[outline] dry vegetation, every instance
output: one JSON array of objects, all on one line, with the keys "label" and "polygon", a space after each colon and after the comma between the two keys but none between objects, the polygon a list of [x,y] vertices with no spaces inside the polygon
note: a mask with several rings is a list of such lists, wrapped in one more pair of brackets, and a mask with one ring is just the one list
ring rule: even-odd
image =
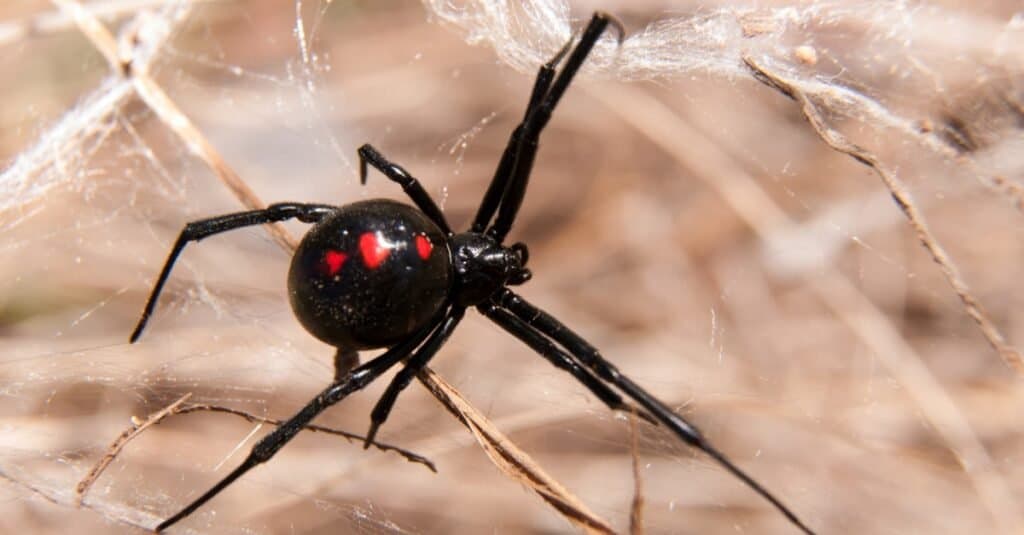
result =
[{"label": "dry vegetation", "polygon": [[[570,89],[547,132],[515,238],[529,243],[535,279],[521,292],[584,333],[630,376],[700,425],[714,442],[823,533],[1020,533],[1024,528],[1020,368],[1015,350],[1024,339],[1024,294],[1019,281],[1024,253],[1024,14],[1014,0],[917,6],[866,6],[893,17],[862,21],[837,6],[780,32],[761,11],[735,15],[740,34],[720,46],[727,61],[652,81],[622,81],[624,69],[586,78]],[[308,336],[292,318],[283,289],[288,255],[263,228],[231,233],[188,249],[144,338],[132,347],[126,340],[167,249],[184,221],[240,209],[244,202],[195,139],[185,140],[151,91],[162,90],[257,199],[332,202],[402,194],[378,175],[361,189],[353,167],[355,147],[367,140],[419,176],[458,228],[467,225],[528,94],[532,76],[498,62],[491,47],[468,45],[457,27],[432,20],[416,2],[197,2],[164,40],[149,33],[141,12],[166,6],[98,1],[123,56],[103,57],[89,28],[66,17],[78,4],[22,2],[0,8],[0,162],[0,532],[123,532],[156,524],[221,476],[267,428],[220,412],[169,416],[128,443],[75,509],[75,487],[124,428],[183,397],[276,419],[288,416],[331,380],[331,350]],[[415,385],[404,394],[380,438],[432,459],[440,473],[335,436],[307,433],[181,525],[198,533],[551,533],[575,529],[556,511],[493,465],[474,439],[424,388]],[[610,414],[578,384],[473,313],[432,366],[540,465],[618,532],[628,530],[635,489],[629,420]],[[646,533],[790,533],[791,527],[740,483],[660,430],[640,422],[638,449]],[[578,22],[597,6],[619,15],[634,36],[654,21],[710,14],[726,2],[574,2]],[[382,383],[326,412],[316,423],[357,432],[364,430]],[[142,84],[112,75],[110,64],[130,58],[144,68]],[[628,40],[622,51],[629,63],[643,51]]]}]

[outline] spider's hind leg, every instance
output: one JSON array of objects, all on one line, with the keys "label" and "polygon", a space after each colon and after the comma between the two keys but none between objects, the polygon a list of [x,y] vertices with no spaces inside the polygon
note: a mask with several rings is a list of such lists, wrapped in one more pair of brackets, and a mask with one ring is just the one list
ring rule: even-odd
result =
[{"label": "spider's hind leg", "polygon": [[612,410],[634,413],[652,424],[656,423],[650,415],[626,403],[621,396],[609,387],[590,371],[557,346],[550,340],[531,327],[527,323],[504,308],[489,303],[478,306],[481,313],[512,335],[525,343],[555,366],[568,372],[595,395],[600,400]]},{"label": "spider's hind leg", "polygon": [[[640,405],[682,440],[713,458],[717,463],[770,503],[795,526],[805,533],[812,534],[812,530],[806,525],[777,497],[741,469],[707,440],[698,428],[674,412],[670,408],[620,372],[616,366],[604,359],[596,348],[553,316],[531,304],[509,290],[504,290],[494,300],[495,304],[503,308],[519,319],[540,337],[546,337],[563,347],[577,360],[595,373],[602,380],[614,386]],[[519,337],[529,343],[525,338]]]}]

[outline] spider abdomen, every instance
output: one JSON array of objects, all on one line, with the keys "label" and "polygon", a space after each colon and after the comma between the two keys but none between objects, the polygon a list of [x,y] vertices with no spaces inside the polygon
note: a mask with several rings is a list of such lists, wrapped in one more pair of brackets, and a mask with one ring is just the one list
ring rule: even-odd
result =
[{"label": "spider abdomen", "polygon": [[414,208],[391,200],[367,200],[340,207],[337,212],[325,217],[305,235],[292,260],[288,280],[290,302],[299,321],[314,336],[335,347],[357,350],[390,346],[400,341],[427,323],[444,303],[452,284],[453,271],[447,237],[428,217]]}]

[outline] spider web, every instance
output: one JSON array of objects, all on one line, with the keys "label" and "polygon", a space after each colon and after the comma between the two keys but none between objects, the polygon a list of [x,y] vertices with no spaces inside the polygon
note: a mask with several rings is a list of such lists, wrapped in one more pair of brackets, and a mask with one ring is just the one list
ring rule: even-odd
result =
[{"label": "spider web", "polygon": [[[578,329],[638,382],[702,426],[711,439],[821,532],[1015,532],[1021,529],[1020,341],[1024,334],[1019,276],[1024,188],[1024,12],[1013,2],[923,4],[902,2],[797,2],[762,5],[642,2],[599,3],[628,27],[623,45],[601,41],[544,133],[531,188],[512,239],[529,242],[535,279],[521,293]],[[122,532],[125,524],[152,527],[232,468],[266,427],[221,414],[174,415],[130,441],[75,509],[75,486],[134,417],[144,418],[182,396],[277,419],[292,414],[331,378],[330,350],[300,330],[285,302],[286,254],[261,227],[217,237],[186,249],[143,340],[131,347],[125,341],[165,254],[184,221],[242,209],[245,188],[261,201],[335,202],[401,194],[379,176],[359,187],[352,161],[355,147],[369,141],[419,177],[458,229],[470,219],[529,92],[533,73],[584,23],[593,4],[424,1],[423,5],[329,2],[186,3],[136,0],[13,4],[0,8],[4,109],[2,134],[0,326],[2,530]],[[202,532],[558,532],[570,529],[564,518],[491,465],[469,434],[420,387],[405,392],[381,437],[433,459],[439,474],[334,437],[305,434],[193,516],[182,528]],[[628,422],[611,415],[580,386],[472,314],[435,362],[435,369],[618,532],[627,530],[633,493]],[[646,529],[651,532],[788,532],[789,526],[737,482],[657,429],[642,425],[638,452]],[[316,423],[361,432],[381,384],[325,413]],[[96,17],[116,36],[105,57],[85,21]],[[190,136],[168,110],[178,109],[196,127]]]}]

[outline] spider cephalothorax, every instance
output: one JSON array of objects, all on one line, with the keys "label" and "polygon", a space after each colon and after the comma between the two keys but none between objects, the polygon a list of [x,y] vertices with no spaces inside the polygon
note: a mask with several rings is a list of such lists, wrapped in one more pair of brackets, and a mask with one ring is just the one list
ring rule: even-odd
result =
[{"label": "spider cephalothorax", "polygon": [[[512,134],[469,230],[456,235],[431,197],[409,173],[366,144],[358,150],[364,183],[368,164],[402,186],[416,208],[389,200],[368,200],[339,207],[325,204],[281,203],[262,209],[219,216],[187,224],[180,234],[156,282],[131,340],[139,338],[175,261],[187,243],[238,228],[291,219],[313,224],[295,253],[289,274],[289,296],[298,319],[313,335],[337,348],[335,380],[295,415],[256,444],[244,462],[203,495],[156,527],[159,532],[189,515],[252,468],[268,460],[322,411],[362,388],[399,363],[406,361],[373,409],[367,445],[387,418],[399,394],[445,343],[471,306],[556,366],[568,372],[611,409],[633,411],[649,422],[663,425],[683,441],[703,451],[772,504],[800,530],[811,532],[784,504],[711,445],[698,429],[627,377],[573,330],[507,288],[530,280],[527,248],[524,244],[503,245],[523,199],[541,133],[576,72],[609,24],[617,28],[621,42],[623,27],[606,14],[596,13],[573,48],[571,41],[539,70],[524,118]],[[358,367],[357,349],[388,348],[385,352]],[[564,60],[564,68],[556,75],[556,67]],[[634,407],[624,400],[623,395],[638,404]]]},{"label": "spider cephalothorax", "polygon": [[480,233],[469,232],[452,236],[452,253],[456,276],[452,297],[453,302],[460,306],[475,306],[484,302],[498,291],[508,285],[518,285],[530,279],[533,274],[524,266],[528,257],[525,245],[517,243],[511,247],[505,247],[489,236]]}]

